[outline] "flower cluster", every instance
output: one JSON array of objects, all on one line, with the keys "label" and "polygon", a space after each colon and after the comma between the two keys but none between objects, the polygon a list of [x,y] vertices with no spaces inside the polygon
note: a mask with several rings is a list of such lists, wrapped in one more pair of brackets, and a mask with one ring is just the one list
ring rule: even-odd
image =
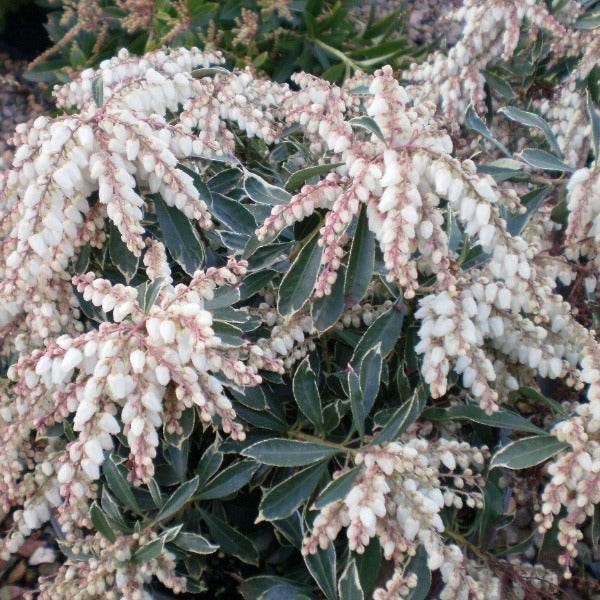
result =
[{"label": "flower cluster", "polygon": [[564,24],[548,11],[545,3],[535,0],[524,2],[509,0],[488,0],[481,2],[465,0],[454,14],[454,19],[463,23],[462,37],[446,54],[437,50],[423,64],[414,64],[404,73],[404,77],[412,84],[408,90],[411,95],[422,100],[430,100],[438,105],[447,122],[457,128],[463,121],[467,106],[471,104],[479,111],[485,110],[484,72],[490,65],[501,60],[507,63],[511,60],[519,42],[524,22],[529,22],[529,34],[535,37],[535,27],[552,36],[551,51],[566,55],[571,48],[572,38]]},{"label": "flower cluster", "polygon": [[[112,541],[98,533],[89,536],[72,544],[70,550],[73,557],[60,567],[56,575],[41,582],[39,593],[35,597],[44,600],[60,597],[72,597],[78,600],[93,600],[100,597],[112,600],[123,598],[130,600],[142,600],[149,597],[143,586],[154,576],[160,580],[162,584],[176,593],[184,592],[186,588],[185,578],[176,575],[173,555],[163,548],[157,556],[142,559],[144,548],[162,541],[155,533],[147,531],[128,535],[120,534]],[[136,554],[140,552],[138,560]]]},{"label": "flower cluster", "polygon": [[[4,540],[5,549],[14,550],[30,532],[48,519],[51,511],[56,507],[63,527],[69,529],[72,523],[88,522],[86,496],[94,497],[95,491],[90,485],[100,477],[100,469],[113,445],[113,436],[121,433],[126,436],[129,449],[129,479],[136,484],[147,483],[154,473],[154,461],[161,426],[176,434],[180,416],[187,407],[197,410],[202,422],[219,428],[234,439],[243,440],[245,435],[223,385],[254,386],[262,382],[256,368],[246,363],[249,356],[262,357],[264,352],[259,346],[233,347],[221,341],[212,328],[212,314],[203,308],[204,301],[212,299],[216,287],[235,284],[245,272],[245,263],[230,261],[227,267],[196,272],[189,285],[161,285],[157,290],[155,303],[142,305],[136,289],[97,278],[91,273],[76,277],[74,283],[85,299],[112,315],[112,322],[75,337],[63,335],[45,349],[22,357],[10,368],[9,375],[16,385],[1,396],[2,439],[9,447],[0,459],[1,491],[4,511],[19,503],[25,509],[14,515],[14,537]],[[53,425],[62,423],[72,414],[76,438],[61,452],[52,452],[38,469],[31,471],[18,459],[28,450],[32,430],[43,433]],[[261,361],[261,367],[281,370],[280,360]]]},{"label": "flower cluster", "polygon": [[[338,535],[342,528],[347,528],[348,547],[361,555],[372,538],[378,537],[386,559],[393,562],[395,571],[384,587],[375,591],[373,597],[380,600],[404,597],[418,584],[414,575],[406,572],[408,560],[415,555],[419,545],[424,545],[428,556],[428,568],[439,571],[448,589],[439,598],[456,598],[452,591],[470,582],[460,580],[464,572],[462,551],[455,545],[446,545],[443,538],[444,524],[440,513],[444,507],[481,506],[482,498],[480,493],[467,489],[483,485],[483,478],[471,467],[482,468],[486,450],[471,447],[467,444],[441,439],[434,442],[412,436],[405,442],[393,442],[361,451],[353,458],[359,472],[349,493],[342,498],[325,506],[316,518],[309,536],[304,541],[303,552],[310,555],[320,548],[325,549]],[[442,484],[442,479],[448,479],[449,485]],[[342,470],[337,476],[345,475]]]}]

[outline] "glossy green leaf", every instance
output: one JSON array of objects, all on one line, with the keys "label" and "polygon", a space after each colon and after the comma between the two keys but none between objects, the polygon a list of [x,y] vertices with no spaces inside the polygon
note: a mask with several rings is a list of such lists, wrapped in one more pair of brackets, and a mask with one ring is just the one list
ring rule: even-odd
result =
[{"label": "glossy green leaf", "polygon": [[478,406],[472,405],[466,406],[454,406],[442,409],[435,408],[424,411],[423,418],[434,421],[441,420],[467,420],[498,428],[503,428],[517,431],[521,431],[545,435],[546,431],[534,425],[528,420],[513,412],[505,410],[501,410],[490,415]]},{"label": "glossy green leaf", "polygon": [[94,529],[100,533],[110,541],[113,542],[116,540],[116,534],[107,517],[100,507],[96,502],[93,502],[90,508],[90,517]]},{"label": "glossy green leaf", "polygon": [[404,318],[404,309],[398,305],[393,305],[390,309],[378,317],[369,327],[360,340],[355,349],[351,364],[357,369],[360,362],[365,355],[379,344],[381,344],[381,352],[382,358],[385,358],[393,349],[401,335]]},{"label": "glossy green leaf", "polygon": [[520,235],[523,230],[532,217],[542,204],[550,190],[550,186],[545,186],[525,194],[521,199],[522,204],[526,207],[526,212],[521,214],[506,214],[507,228],[510,234],[514,236]]},{"label": "glossy green leaf", "polygon": [[138,564],[146,563],[156,558],[162,554],[164,550],[164,538],[158,538],[146,544],[133,553],[131,557],[131,562]]},{"label": "glossy green leaf", "polygon": [[320,395],[317,383],[316,375],[310,366],[309,358],[307,356],[300,364],[297,369],[293,379],[293,389],[294,397],[299,408],[303,413],[319,431],[323,431],[323,418]]},{"label": "glossy green leaf", "polygon": [[536,127],[541,131],[551,147],[553,151],[557,156],[562,157],[562,153],[555,135],[550,128],[548,124],[543,118],[536,114],[531,112],[525,111],[513,106],[506,106],[501,108],[500,108],[498,112],[503,113],[507,118],[529,127]]},{"label": "glossy green leaf", "polygon": [[184,270],[188,275],[192,275],[195,271],[203,266],[206,259],[205,248],[190,220],[176,207],[168,206],[160,197],[154,196],[154,202],[157,216],[165,246],[173,258]]},{"label": "glossy green leaf", "polygon": [[471,105],[470,104],[466,111],[465,122],[466,126],[478,133],[493,144],[505,154],[503,155],[510,157],[511,155],[507,148],[499,141],[494,137],[482,119],[476,114]]},{"label": "glossy green leaf", "polygon": [[364,600],[364,593],[362,589],[355,561],[351,560],[348,564],[340,577],[338,584],[338,598],[345,600]]},{"label": "glossy green leaf", "polygon": [[196,533],[186,532],[180,532],[174,540],[175,545],[183,550],[196,554],[204,555],[211,554],[218,550],[219,546],[210,542],[204,537]]},{"label": "glossy green leaf", "polygon": [[109,245],[109,251],[112,262],[119,270],[128,284],[137,272],[139,260],[127,247],[121,236],[119,229],[111,222],[110,228]]},{"label": "glossy green leaf", "polygon": [[159,278],[151,282],[144,282],[137,287],[137,300],[145,314],[148,314],[151,308],[155,304],[161,289],[164,284],[164,278]]},{"label": "glossy green leaf", "polygon": [[304,561],[311,575],[325,595],[330,600],[337,600],[336,571],[336,554],[334,545],[330,543],[326,550],[319,549],[316,554],[304,556]]},{"label": "glossy green leaf", "polygon": [[260,177],[252,173],[248,172],[245,176],[244,181],[244,188],[248,196],[255,202],[261,204],[275,205],[282,204],[287,204],[291,199],[291,194],[282,188],[270,184]]},{"label": "glossy green leaf", "polygon": [[554,435],[541,435],[532,437],[525,438],[512,442],[497,452],[493,457],[490,464],[490,469],[494,468],[503,467],[510,469],[524,469],[541,463],[547,460],[559,452],[569,447],[567,443],[559,441]]},{"label": "glossy green leaf", "polygon": [[340,452],[338,448],[316,442],[309,442],[277,438],[273,438],[255,443],[242,451],[243,455],[251,458],[263,464],[282,467],[304,466],[332,456]]},{"label": "glossy green leaf", "polygon": [[155,523],[168,518],[176,513],[184,507],[190,500],[198,487],[199,481],[198,475],[194,477],[194,478],[180,485],[177,489],[164,503],[164,504],[154,519]]},{"label": "glossy green leaf", "polygon": [[417,420],[422,413],[426,402],[426,393],[420,385],[415,391],[410,399],[405,402],[389,419],[387,423],[373,441],[372,444],[380,444],[397,439]]},{"label": "glossy green leaf", "polygon": [[372,278],[374,266],[375,252],[375,238],[373,232],[370,231],[365,207],[362,207],[359,217],[350,252],[349,257],[345,283],[345,293],[347,306],[351,306],[358,303],[365,295]]},{"label": "glossy green leaf", "polygon": [[109,487],[118,499],[125,505],[137,514],[141,514],[141,510],[136,500],[130,485],[126,478],[121,471],[120,467],[115,463],[111,455],[103,464],[102,469]]},{"label": "glossy green leaf", "polygon": [[323,248],[318,245],[319,236],[317,231],[303,247],[292,265],[282,280],[278,292],[278,311],[285,316],[293,313],[300,309],[312,294],[318,276]]},{"label": "glossy green leaf", "polygon": [[253,461],[241,461],[229,466],[220,472],[212,479],[201,488],[194,498],[201,500],[206,500],[223,498],[238,491],[248,483],[258,468],[258,465]]},{"label": "glossy green leaf", "polygon": [[591,95],[588,91],[587,96],[587,105],[591,126],[592,141],[594,150],[594,155],[597,161],[600,161],[600,114],[594,105]]},{"label": "glossy green leaf", "polygon": [[349,122],[353,127],[356,127],[367,130],[370,133],[378,137],[380,140],[385,141],[384,135],[376,122],[373,118],[366,116],[351,118]]},{"label": "glossy green leaf", "polygon": [[375,402],[380,387],[383,362],[382,364],[381,345],[378,344],[363,356],[360,365],[360,386],[362,394],[362,398],[363,408],[365,416],[369,414]]},{"label": "glossy green leaf", "polygon": [[322,297],[311,303],[311,311],[315,327],[319,332],[323,332],[331,328],[341,317],[345,308],[345,294],[344,290],[346,274],[345,267],[340,267],[336,281],[333,285],[331,294]]},{"label": "glossy green leaf", "polygon": [[290,477],[270,488],[264,495],[260,503],[257,521],[265,520],[270,521],[288,517],[301,505],[306,504],[317,485],[327,470],[327,461],[308,467],[296,473]]},{"label": "glossy green leaf", "polygon": [[204,510],[200,509],[201,516],[208,528],[211,536],[218,544],[222,552],[228,555],[234,556],[247,563],[257,565],[259,560],[259,555],[257,549],[249,538],[230,525],[225,521],[211,514]]},{"label": "glossy green leaf", "polygon": [[360,472],[358,468],[353,468],[337,478],[331,481],[325,488],[314,503],[312,508],[319,510],[327,505],[340,500],[346,496],[351,490],[354,483]]},{"label": "glossy green leaf", "polygon": [[417,583],[416,587],[412,589],[406,597],[406,600],[425,600],[428,596],[432,581],[431,572],[427,564],[428,558],[426,550],[423,546],[419,546],[416,554],[409,562],[406,569],[407,574],[414,573],[417,577]]},{"label": "glossy green leaf", "polygon": [[551,154],[543,150],[527,148],[520,153],[522,160],[531,166],[541,169],[551,171],[572,172],[573,169],[568,165]]},{"label": "glossy green leaf", "polygon": [[335,163],[325,163],[325,164],[308,167],[295,172],[291,175],[285,185],[285,190],[291,193],[293,193],[300,189],[307,180],[313,177],[326,174],[345,163],[340,162]]}]

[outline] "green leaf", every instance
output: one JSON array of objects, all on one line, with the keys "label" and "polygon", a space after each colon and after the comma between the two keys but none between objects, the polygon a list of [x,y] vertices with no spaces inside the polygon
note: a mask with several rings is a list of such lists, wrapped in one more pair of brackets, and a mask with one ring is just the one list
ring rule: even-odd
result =
[{"label": "green leaf", "polygon": [[103,464],[102,469],[109,487],[118,499],[129,508],[138,515],[142,513],[139,505],[136,500],[130,485],[121,471],[118,465],[114,461],[112,454]]},{"label": "green leaf", "polygon": [[575,29],[586,30],[591,30],[600,27],[600,13],[593,13],[585,14],[581,15],[572,25]]},{"label": "green leaf", "polygon": [[282,204],[286,204],[290,202],[292,195],[282,188],[270,184],[260,177],[252,173],[248,172],[244,178],[244,188],[248,196],[255,202],[261,204],[275,205]]},{"label": "green leaf", "polygon": [[350,252],[349,257],[344,290],[347,306],[352,306],[360,302],[366,293],[372,278],[374,266],[375,252],[375,238],[368,226],[368,221],[366,213],[366,208],[362,207],[359,217]]},{"label": "green leaf", "polygon": [[369,445],[378,444],[397,439],[416,421],[423,411],[426,401],[426,394],[421,385],[414,392],[412,397],[396,410],[382,430]]},{"label": "green leaf", "polygon": [[102,76],[98,76],[93,80],[92,85],[92,95],[95,103],[98,108],[102,108],[104,101],[104,87],[103,80]]},{"label": "green leaf", "polygon": [[492,143],[507,156],[510,157],[511,155],[507,148],[492,135],[484,121],[476,114],[471,105],[470,104],[466,111],[465,122],[466,126],[475,131]]},{"label": "green leaf", "polygon": [[516,393],[527,398],[529,398],[549,407],[554,412],[563,417],[567,417],[568,413],[561,404],[552,399],[545,396],[540,392],[530,387],[521,387]]},{"label": "green leaf", "polygon": [[238,348],[245,345],[244,334],[241,329],[229,323],[217,320],[214,320],[212,324],[212,328],[215,334],[221,341],[224,346],[236,347]]},{"label": "green leaf", "polygon": [[304,556],[304,561],[311,575],[325,595],[330,600],[337,600],[336,577],[336,555],[335,548],[331,542],[325,551],[319,548],[316,554]]},{"label": "green leaf", "polygon": [[300,600],[300,595],[308,590],[305,586],[293,580],[275,576],[265,575],[260,575],[244,580],[239,587],[239,591],[245,600],[258,600],[264,598],[264,594],[275,590],[279,596],[275,596],[272,600]]},{"label": "green leaf", "polygon": [[196,533],[186,532],[180,532],[174,540],[175,545],[183,550],[196,554],[204,555],[211,554],[218,550],[219,546],[211,543],[204,537]]},{"label": "green leaf", "polygon": [[571,167],[548,152],[542,150],[530,148],[525,148],[520,154],[522,160],[529,165],[540,169],[552,171],[570,172],[574,171]]},{"label": "green leaf", "polygon": [[541,205],[549,192],[551,186],[544,186],[526,194],[520,199],[526,208],[526,212],[522,214],[506,214],[507,227],[510,234],[514,236],[520,235],[524,228]]},{"label": "green leaf", "polygon": [[284,316],[294,313],[301,308],[311,295],[318,276],[323,248],[318,245],[319,236],[317,231],[300,251],[296,259],[282,280],[278,292],[278,310]]},{"label": "green leaf", "polygon": [[119,507],[108,491],[105,485],[102,490],[101,499],[101,506],[112,527],[124,533],[132,533],[132,528],[125,520]]},{"label": "green leaf", "polygon": [[232,231],[238,233],[248,235],[253,234],[257,227],[256,220],[250,211],[241,203],[218,193],[212,193],[211,211],[216,219],[217,219]]},{"label": "green leaf", "polygon": [[401,334],[404,318],[404,311],[402,307],[398,305],[394,305],[387,311],[381,315],[371,324],[362,337],[356,347],[351,362],[355,369],[358,370],[358,366],[363,357],[372,349],[381,343],[381,352],[382,358],[386,358],[388,354],[392,351]]},{"label": "green leaf", "polygon": [[195,495],[195,499],[202,500],[217,499],[226,497],[244,487],[250,480],[258,468],[258,465],[253,461],[242,461],[229,466],[220,472],[211,480]]},{"label": "green leaf", "polygon": [[367,597],[371,598],[371,592],[380,574],[381,569],[382,555],[381,548],[377,538],[373,538],[365,549],[362,554],[352,553],[355,560],[362,588]]},{"label": "green leaf", "polygon": [[355,467],[332,481],[328,484],[314,503],[312,508],[319,510],[327,505],[340,500],[346,496],[350,491],[354,483],[360,472],[358,468]]},{"label": "green leaf", "polygon": [[110,541],[113,542],[116,540],[116,535],[105,514],[97,503],[98,502],[93,502],[90,508],[90,517],[94,529],[100,533]]},{"label": "green leaf", "polygon": [[516,96],[510,84],[506,80],[491,72],[487,71],[484,75],[487,82],[491,89],[495,91],[498,95],[507,100],[511,100]]},{"label": "green leaf", "polygon": [[285,190],[291,193],[293,193],[300,189],[304,182],[312,177],[326,174],[344,164],[343,162],[338,162],[336,163],[329,163],[308,167],[295,172],[291,175],[285,185]]},{"label": "green leaf", "polygon": [[296,402],[304,415],[308,418],[318,431],[323,431],[323,418],[320,395],[318,388],[316,376],[310,365],[308,355],[300,364],[296,371],[293,380],[293,391]]},{"label": "green leaf", "polygon": [[431,572],[427,565],[428,558],[426,550],[423,546],[419,546],[416,554],[408,563],[406,570],[407,575],[413,572],[417,577],[417,586],[411,590],[405,600],[425,600],[428,596],[432,581]]},{"label": "green leaf", "polygon": [[109,249],[110,257],[112,261],[124,277],[128,284],[137,272],[139,260],[127,247],[121,236],[119,229],[111,222],[110,226]]},{"label": "green leaf", "polygon": [[213,444],[210,445],[204,452],[196,468],[196,474],[199,480],[199,486],[204,485],[219,469],[223,460],[223,454],[219,450],[220,440],[217,436]]},{"label": "green leaf", "polygon": [[137,287],[137,300],[144,313],[148,314],[150,310],[155,303],[157,298],[164,283],[164,278],[159,278],[151,282],[144,282]]},{"label": "green leaf", "polygon": [[592,139],[594,151],[595,160],[600,161],[600,115],[594,106],[590,92],[588,90],[587,95],[587,106],[591,124]]},{"label": "green leaf", "polygon": [[226,522],[202,509],[200,509],[200,513],[209,530],[211,536],[217,542],[220,547],[221,551],[228,555],[234,556],[247,563],[257,565],[259,560],[259,555],[257,549],[249,538],[241,533]]},{"label": "green leaf", "polygon": [[155,559],[163,553],[164,549],[164,538],[158,538],[146,544],[133,553],[130,560],[135,564],[140,564],[148,562]]},{"label": "green leaf", "polygon": [[349,122],[351,126],[361,128],[366,130],[370,133],[376,135],[381,141],[385,141],[384,135],[376,122],[373,118],[367,116],[358,117],[352,118]]},{"label": "green leaf", "polygon": [[426,419],[435,421],[439,420],[443,421],[448,420],[467,420],[498,428],[510,429],[516,431],[522,431],[545,435],[545,431],[534,425],[529,421],[516,413],[504,410],[489,415],[482,409],[478,406],[472,405],[466,406],[454,406],[443,409],[437,409],[437,408],[425,410],[422,416]]},{"label": "green leaf", "polygon": [[351,411],[353,416],[353,423],[358,432],[360,437],[363,438],[365,434],[364,422],[366,417],[362,400],[362,392],[360,388],[360,381],[359,377],[351,366],[348,370],[348,394],[350,402]]},{"label": "green leaf", "polygon": [[184,270],[190,277],[198,269],[202,267],[206,258],[205,249],[191,221],[176,207],[168,206],[160,197],[154,196],[154,202],[157,216],[165,245],[173,258]]},{"label": "green leaf", "polygon": [[500,467],[504,467],[510,469],[522,469],[542,463],[559,452],[569,447],[569,444],[559,441],[554,435],[541,435],[521,439],[513,442],[504,447],[495,454],[492,459],[490,465],[490,469]]},{"label": "green leaf", "polygon": [[345,304],[345,295],[344,291],[346,272],[345,267],[340,267],[336,281],[333,285],[331,294],[318,298],[315,302],[311,303],[311,311],[313,318],[315,327],[319,332],[323,332],[331,328],[340,318],[344,312]]},{"label": "green leaf", "polygon": [[360,386],[362,394],[363,409],[366,417],[369,414],[373,406],[378,393],[381,381],[382,365],[381,345],[378,344],[368,352],[362,359],[360,365]]},{"label": "green leaf", "polygon": [[534,113],[522,110],[512,106],[507,106],[500,108],[498,112],[503,113],[507,118],[529,127],[535,127],[541,130],[546,139],[556,155],[562,158],[563,155],[555,135],[545,120],[538,115]]},{"label": "green leaf", "polygon": [[351,560],[342,574],[338,583],[338,598],[345,600],[364,600],[364,593],[361,586],[355,561]]},{"label": "green leaf", "polygon": [[300,441],[278,438],[272,438],[255,443],[242,451],[243,455],[251,458],[263,464],[274,466],[285,467],[304,466],[332,456],[342,451],[336,447],[316,442],[310,442]]},{"label": "green leaf", "polygon": [[191,499],[199,485],[199,478],[196,474],[194,478],[180,485],[177,489],[166,501],[154,519],[155,524],[156,523],[168,518],[178,512]]},{"label": "green leaf", "polygon": [[271,521],[288,517],[301,505],[306,503],[324,474],[327,470],[327,461],[308,467],[302,470],[274,486],[265,493],[260,503],[257,522],[264,520]]}]

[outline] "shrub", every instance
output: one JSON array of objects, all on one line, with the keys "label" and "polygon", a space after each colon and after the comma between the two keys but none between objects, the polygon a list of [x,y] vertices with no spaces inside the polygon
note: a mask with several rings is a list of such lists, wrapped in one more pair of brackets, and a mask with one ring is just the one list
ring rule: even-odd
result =
[{"label": "shrub", "polygon": [[[32,532],[56,517],[66,560],[56,576],[39,582],[39,597],[142,598],[153,577],[175,591],[200,592],[204,575],[214,567],[238,573],[244,598],[455,598],[556,597],[558,574],[523,559],[531,540],[514,544],[496,538],[508,522],[503,487],[516,494],[535,476],[536,523],[549,545],[556,539],[562,574],[572,576],[585,521],[598,518],[600,349],[579,290],[593,301],[597,282],[598,145],[600,121],[593,95],[594,60],[585,44],[596,39],[565,29],[586,20],[570,11],[566,24],[545,12],[541,24],[562,43],[550,42],[550,62],[578,58],[562,89],[581,98],[585,127],[574,136],[564,135],[567,113],[556,110],[554,123],[512,105],[495,112],[534,130],[522,130],[494,117],[487,125],[477,114],[479,88],[456,88],[451,111],[429,79],[420,85],[413,66],[406,75],[414,84],[403,88],[390,66],[349,78],[340,86],[304,72],[293,75],[290,85],[261,78],[248,69],[225,70],[220,52],[178,48],[132,56],[125,50],[54,91],[60,115],[17,127],[13,167],[0,175],[3,204],[0,283],[0,321],[5,372],[0,399],[0,497],[7,522],[0,555],[13,555]],[[492,25],[509,61],[519,29],[539,17],[518,9],[506,23],[494,13]],[[430,57],[429,69],[462,84],[468,74],[454,67],[452,51]],[[465,3],[466,31],[455,47],[479,48],[484,30],[475,30],[476,8]],[[569,398],[541,392],[554,379]]]}]

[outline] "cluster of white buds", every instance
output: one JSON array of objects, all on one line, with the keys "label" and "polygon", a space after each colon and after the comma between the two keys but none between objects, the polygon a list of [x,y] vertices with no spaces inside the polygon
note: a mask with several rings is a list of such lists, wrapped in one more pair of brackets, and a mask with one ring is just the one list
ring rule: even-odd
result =
[{"label": "cluster of white buds", "polygon": [[583,167],[572,174],[567,185],[567,207],[569,211],[568,220],[565,236],[565,257],[576,261],[581,257],[586,257],[592,261],[596,269],[600,269],[600,256],[598,252],[600,245],[600,162],[598,159],[591,168]]},{"label": "cluster of white buds", "polygon": [[558,525],[558,541],[565,549],[565,553],[559,557],[559,562],[565,569],[565,577],[571,577],[571,569],[578,554],[577,544],[583,537],[583,523],[593,516],[600,501],[600,443],[598,439],[600,430],[600,355],[598,345],[594,343],[586,346],[583,351],[581,379],[589,384],[588,395],[589,402],[578,406],[575,416],[560,422],[552,428],[551,433],[570,446],[548,465],[547,470],[550,480],[543,489],[541,511],[534,517],[542,534],[552,527],[555,519],[562,510],[566,508],[566,515],[560,518]]},{"label": "cluster of white buds", "polygon": [[[488,414],[498,409],[499,395],[491,385],[501,373],[503,393],[519,388],[518,382],[507,363],[520,364],[543,377],[558,378],[568,372],[576,377],[582,340],[589,338],[588,332],[574,320],[567,305],[556,295],[552,294],[547,278],[541,277],[530,271],[530,264],[526,254],[519,258],[515,254],[495,263],[514,274],[511,278],[494,278],[488,269],[474,270],[458,278],[454,287],[424,297],[415,316],[422,320],[419,334],[421,340],[415,349],[424,355],[422,370],[433,397],[441,397],[447,392],[449,368],[462,375],[462,381]],[[544,321],[533,319],[527,315],[531,312],[545,315]],[[493,251],[496,256],[500,246]]]},{"label": "cluster of white buds", "polygon": [[[152,559],[140,561],[135,560],[135,553],[151,543],[160,540],[155,532],[147,530],[129,535],[115,533],[116,540],[110,541],[99,533],[78,540],[71,546],[70,552],[75,558],[69,558],[52,577],[42,578],[35,598],[42,600],[51,600],[57,598],[72,598],[76,600],[96,600],[101,597],[110,600],[147,600],[151,597],[143,587],[155,576],[162,584],[176,593],[186,592],[186,579],[176,575],[174,556],[165,549]],[[31,600],[34,596],[30,593],[27,598]]]},{"label": "cluster of white buds", "polygon": [[[4,424],[0,437],[7,448],[0,458],[0,494],[7,509],[16,502],[33,508],[20,514],[29,529],[39,527],[49,516],[46,503],[56,506],[56,491],[59,495],[58,517],[68,530],[70,522],[88,518],[85,499],[93,482],[98,479],[107,452],[113,448],[113,436],[121,432],[126,436],[129,448],[129,479],[135,483],[146,483],[153,476],[158,436],[157,429],[186,408],[195,408],[204,424],[211,424],[237,440],[244,440],[245,434],[224,388],[224,381],[240,387],[258,385],[262,380],[248,358],[254,355],[252,344],[239,348],[227,345],[214,333],[212,314],[203,308],[204,301],[212,299],[216,286],[235,285],[246,270],[246,263],[231,260],[226,267],[197,271],[188,285],[162,285],[154,305],[142,306],[134,288],[96,278],[93,273],[74,277],[74,283],[85,298],[112,315],[112,322],[102,323],[99,328],[75,337],[63,335],[45,349],[22,355],[8,372],[15,384],[0,397]],[[42,432],[55,423],[61,423],[72,413],[75,438],[42,469],[46,477],[32,487],[26,464],[19,461],[20,455],[28,445],[31,432],[35,430]],[[275,359],[261,362],[261,367],[281,371],[281,360]],[[255,353],[263,354],[258,345]]]},{"label": "cluster of white buds", "polygon": [[548,10],[545,3],[539,0],[530,0],[523,2],[516,0],[465,0],[454,14],[455,20],[464,22],[462,36],[446,54],[436,50],[423,64],[413,64],[402,76],[413,84],[407,89],[414,98],[436,102],[447,123],[456,128],[463,123],[467,106],[471,104],[480,112],[485,111],[484,72],[487,67],[500,60],[507,62],[512,58],[520,39],[524,20],[528,21],[531,29],[538,27],[548,33],[554,38],[552,50],[565,54],[569,46],[570,38],[569,31]]},{"label": "cluster of white buds", "polygon": [[[153,208],[146,195],[158,193],[167,205],[176,207],[204,229],[212,227],[212,218],[190,175],[178,165],[191,157],[213,157],[233,153],[233,134],[226,129],[231,121],[250,135],[272,142],[282,127],[277,112],[289,87],[253,78],[249,72],[220,72],[213,77],[194,77],[195,70],[223,63],[221,54],[183,48],[148,53],[143,58],[132,57],[123,49],[116,58],[102,62],[98,70],[85,69],[77,79],[53,92],[59,107],[76,110],[55,118],[39,117],[32,126],[19,126],[12,142],[18,146],[11,170],[0,173],[0,195],[2,199],[0,235],[0,332],[5,340],[20,340],[20,348],[40,347],[48,338],[64,332],[73,334],[80,330],[76,300],[71,290],[67,269],[77,250],[85,245],[98,246],[103,240],[104,219],[111,219],[131,253],[139,257],[145,247],[143,222],[144,212]],[[150,247],[147,261],[161,261]],[[167,114],[179,114],[179,120],[167,121]]]},{"label": "cluster of white buds", "polygon": [[276,359],[282,361],[283,366],[286,370],[291,368],[293,364],[302,359],[309,352],[315,349],[314,339],[316,332],[312,317],[307,312],[299,311],[287,317],[283,317],[268,302],[263,302],[254,311],[271,331],[270,336],[258,339],[254,347],[260,349],[261,353],[255,352],[251,355],[250,363],[262,369]]},{"label": "cluster of white buds", "polygon": [[[446,544],[443,538],[444,526],[440,513],[444,507],[462,508],[465,504],[472,507],[481,507],[483,501],[480,493],[470,488],[483,485],[483,479],[472,467],[479,469],[483,466],[486,450],[472,447],[467,444],[441,438],[434,441],[413,437],[401,442],[393,442],[365,449],[356,454],[354,461],[359,473],[349,492],[341,499],[326,505],[315,519],[309,536],[304,540],[303,553],[310,554],[328,546],[338,535],[342,528],[346,528],[349,548],[361,555],[372,538],[377,537],[386,559],[394,563],[394,573],[384,588],[376,590],[373,597],[379,600],[389,600],[405,596],[417,582],[405,571],[409,558],[415,554],[419,545],[423,545],[427,552],[429,569],[440,571],[445,582],[452,584],[454,567],[463,560],[462,551],[456,546]],[[340,476],[347,472],[343,470],[335,475]]]},{"label": "cluster of white buds", "polygon": [[370,95],[366,96],[366,112],[375,122],[382,135],[370,134],[357,146],[350,119],[354,114],[343,91],[335,86],[321,83],[313,89],[311,80],[298,79],[301,86],[311,85],[310,90],[289,93],[283,110],[290,124],[300,123],[309,134],[321,137],[322,144],[345,164],[317,183],[305,186],[285,205],[277,205],[256,235],[261,239],[277,234],[286,226],[305,218],[317,208],[329,208],[318,242],[323,246],[322,262],[324,266],[315,286],[316,298],[330,293],[344,254],[345,232],[362,205],[366,206],[369,227],[374,233],[383,253],[388,279],[400,285],[406,298],[413,298],[418,288],[418,272],[435,273],[442,284],[450,284],[451,267],[456,258],[449,245],[441,202],[447,200],[458,221],[464,224],[466,233],[477,239],[486,251],[491,251],[497,241],[506,235],[504,222],[499,217],[499,203],[513,210],[519,209],[516,193],[498,188],[489,177],[478,175],[474,163],[451,158],[452,142],[435,120],[433,106],[426,103],[412,105],[405,91],[394,78],[391,68],[387,67],[374,74],[370,84]]}]

